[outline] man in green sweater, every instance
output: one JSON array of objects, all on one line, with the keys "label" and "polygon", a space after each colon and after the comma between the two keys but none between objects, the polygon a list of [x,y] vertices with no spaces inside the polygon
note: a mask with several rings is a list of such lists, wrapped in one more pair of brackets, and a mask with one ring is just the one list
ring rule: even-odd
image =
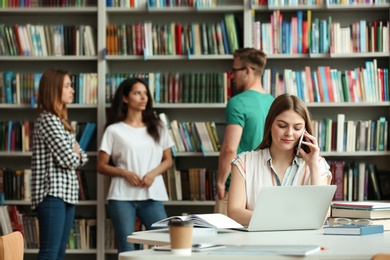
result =
[{"label": "man in green sweater", "polygon": [[274,99],[270,94],[265,91],[260,80],[266,64],[266,55],[262,51],[252,48],[242,48],[235,51],[233,55],[234,59],[233,66],[231,70],[231,77],[233,85],[239,93],[230,99],[227,104],[226,111],[226,127],[223,142],[221,148],[218,166],[217,189],[218,194],[214,211],[220,213],[227,215],[227,203],[230,180],[231,162],[238,153],[255,149],[261,142],[263,138],[264,124],[268,111]]}]

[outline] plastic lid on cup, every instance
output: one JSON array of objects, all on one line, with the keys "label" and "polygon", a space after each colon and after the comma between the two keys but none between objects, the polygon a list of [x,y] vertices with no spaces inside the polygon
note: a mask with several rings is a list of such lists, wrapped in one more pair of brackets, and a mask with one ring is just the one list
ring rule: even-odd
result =
[{"label": "plastic lid on cup", "polygon": [[185,221],[175,219],[171,219],[168,224],[170,226],[193,226],[193,221],[189,220],[185,220]]}]

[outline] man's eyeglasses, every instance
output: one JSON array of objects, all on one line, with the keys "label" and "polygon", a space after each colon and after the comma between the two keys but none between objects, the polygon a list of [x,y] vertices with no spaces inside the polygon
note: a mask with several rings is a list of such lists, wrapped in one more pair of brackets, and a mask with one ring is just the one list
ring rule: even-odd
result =
[{"label": "man's eyeglasses", "polygon": [[253,67],[243,66],[245,67],[235,68],[231,68],[231,72],[233,73],[239,71],[245,70],[247,67],[253,70],[255,70],[255,68]]},{"label": "man's eyeglasses", "polygon": [[335,224],[340,225],[354,225],[367,226],[372,225],[372,221],[369,219],[357,219],[339,218],[335,218],[334,221]]}]

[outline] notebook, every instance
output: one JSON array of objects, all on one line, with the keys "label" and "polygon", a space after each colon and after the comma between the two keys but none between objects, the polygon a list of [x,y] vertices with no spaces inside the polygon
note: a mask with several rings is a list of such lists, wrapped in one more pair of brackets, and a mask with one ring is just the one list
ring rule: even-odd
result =
[{"label": "notebook", "polygon": [[321,186],[274,186],[264,187],[260,190],[253,214],[248,227],[244,228],[240,228],[237,230],[250,231],[274,231],[297,230],[303,230],[318,229],[322,227],[324,222],[336,189],[336,185],[325,185]]}]

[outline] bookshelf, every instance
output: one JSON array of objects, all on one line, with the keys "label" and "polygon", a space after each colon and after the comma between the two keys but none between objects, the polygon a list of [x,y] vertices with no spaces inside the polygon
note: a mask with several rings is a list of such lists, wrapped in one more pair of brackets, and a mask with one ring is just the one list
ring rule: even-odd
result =
[{"label": "bookshelf", "polygon": [[[232,54],[181,55],[109,55],[106,42],[106,26],[110,24],[131,24],[149,22],[153,24],[184,23],[214,23],[223,19],[226,14],[234,14],[237,20],[240,46],[253,46],[252,21],[259,21],[265,23],[270,22],[270,17],[275,10],[279,10],[285,20],[290,20],[300,9],[305,14],[310,9],[312,18],[327,19],[330,15],[333,22],[339,22],[343,25],[348,25],[357,20],[364,19],[368,21],[380,19],[389,21],[389,3],[369,5],[335,5],[325,4],[309,6],[262,6],[248,0],[219,0],[216,6],[187,6],[153,7],[146,5],[146,0],[139,0],[137,7],[106,7],[103,1],[89,1],[90,5],[83,7],[40,7],[18,8],[0,8],[0,24],[88,24],[98,31],[95,35],[97,56],[79,56],[71,55],[38,57],[34,56],[0,56],[0,71],[28,72],[39,73],[51,66],[60,67],[76,73],[97,73],[98,80],[97,105],[72,104],[69,108],[69,116],[71,120],[97,123],[97,139],[88,153],[90,161],[84,168],[90,173],[86,180],[94,195],[92,200],[82,202],[77,206],[76,215],[97,218],[97,248],[92,250],[68,250],[66,259],[116,259],[115,250],[105,249],[105,220],[107,216],[105,206],[105,187],[106,178],[96,173],[97,149],[103,134],[107,108],[105,90],[107,73],[167,73],[171,72],[190,73],[210,72],[221,73],[230,69],[232,61]],[[305,65],[315,69],[320,66],[327,66],[340,70],[348,70],[365,66],[365,62],[376,59],[378,68],[390,68],[389,52],[369,52],[344,54],[327,52],[315,54],[279,54],[273,53],[268,55],[267,68],[276,68],[279,72],[285,69],[304,70]],[[317,120],[328,118],[336,120],[339,113],[345,114],[347,120],[359,120],[376,119],[383,115],[389,121],[390,102],[371,102],[307,103],[313,118]],[[186,121],[214,121],[222,124],[224,121],[225,103],[196,104],[161,103],[154,105],[157,113],[166,113],[171,120]],[[380,168],[385,169],[390,166],[388,161],[389,151],[375,151],[341,152],[330,151],[323,153],[327,160],[339,160],[374,163]],[[202,153],[186,153],[177,153],[175,164],[178,169],[187,169],[191,167],[204,167],[217,170],[218,160],[218,152],[205,157]],[[165,203],[169,215],[175,215],[183,212],[194,213],[212,212],[214,201],[169,201]],[[37,111],[29,105],[0,104],[0,120],[35,120]],[[22,165],[26,169],[30,164],[31,152],[12,152],[0,151],[0,165],[15,169]],[[30,210],[28,201],[6,201],[6,205],[16,205],[22,210]],[[35,258],[38,249],[26,249],[26,259]]]},{"label": "bookshelf", "polygon": [[[43,7],[4,8],[0,7],[0,24],[11,26],[15,24],[22,25],[62,25],[66,26],[77,25],[88,25],[97,30],[97,16],[98,12],[97,1],[89,1],[90,5],[86,6],[52,7],[47,6]],[[37,56],[18,56],[0,55],[0,72],[11,71],[20,75],[27,74],[37,74],[41,73],[50,67],[56,67],[68,70],[74,74],[80,75],[80,73],[88,74],[97,73],[98,59],[98,55],[59,55]],[[76,218],[89,219],[97,219],[98,206],[97,193],[98,183],[96,179],[96,172],[97,142],[94,140],[87,152],[90,161],[81,170],[85,172],[85,179],[88,189],[89,199],[80,201],[76,209]],[[0,121],[35,121],[38,115],[34,105],[29,102],[21,104],[14,103],[10,104],[0,103]],[[6,167],[12,170],[22,170],[31,168],[31,151],[8,151],[8,149],[0,151],[0,167]],[[81,102],[78,104],[73,104],[68,107],[69,119],[73,121],[82,122],[97,122],[97,103],[86,104],[86,102]],[[66,259],[80,259],[84,258],[93,259],[99,259],[98,254],[98,249],[72,249],[67,251]],[[18,211],[26,215],[35,215],[31,210],[31,202],[27,200],[14,200],[6,199],[5,204],[9,206],[17,206]],[[25,259],[35,259],[39,249],[29,247],[25,251]],[[33,83],[25,81],[25,84]],[[95,241],[97,237],[95,234]]]}]

